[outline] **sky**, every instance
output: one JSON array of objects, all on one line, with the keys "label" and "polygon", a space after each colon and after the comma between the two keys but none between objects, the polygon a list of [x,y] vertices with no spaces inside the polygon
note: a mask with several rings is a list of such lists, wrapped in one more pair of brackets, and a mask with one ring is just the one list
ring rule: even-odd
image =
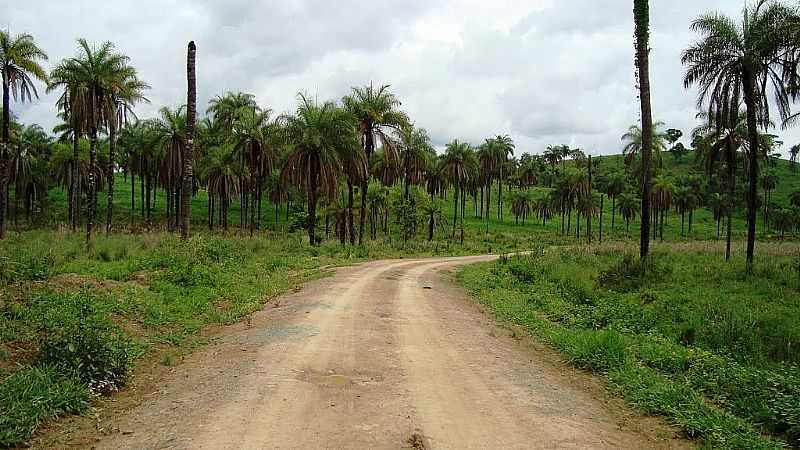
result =
[{"label": "sky", "polygon": [[[640,118],[635,80],[632,1],[628,0],[335,0],[224,0],[144,0],[122,2],[111,0],[0,0],[0,25],[13,33],[29,32],[49,55],[48,68],[77,53],[77,37],[97,43],[111,40],[153,88],[146,94],[152,103],[136,106],[138,117],[152,117],[162,105],[176,106],[186,102],[185,53],[189,39],[197,44],[198,103],[203,111],[208,100],[229,90],[253,93],[259,103],[278,114],[293,111],[300,91],[324,100],[341,98],[354,86],[389,84],[416,125],[425,128],[438,148],[455,138],[476,144],[493,135],[508,134],[516,141],[518,153],[541,153],[548,145],[566,144],[594,155],[621,152],[620,136]],[[688,28],[696,16],[713,10],[739,17],[745,0],[657,0],[651,2],[652,37],[651,76],[654,119],[689,135],[696,122],[696,90],[684,88],[680,53],[697,38]],[[12,109],[24,123],[38,122],[48,130],[56,123],[55,94],[44,95],[40,85],[40,99],[26,105],[14,104]],[[800,128],[777,132],[785,143],[782,152],[800,141]]]}]

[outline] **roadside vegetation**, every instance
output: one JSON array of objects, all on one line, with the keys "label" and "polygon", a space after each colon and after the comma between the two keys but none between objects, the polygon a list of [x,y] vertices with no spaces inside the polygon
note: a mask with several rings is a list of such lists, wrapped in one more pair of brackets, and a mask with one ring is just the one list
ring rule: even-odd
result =
[{"label": "roadside vegetation", "polygon": [[796,245],[769,245],[761,248],[770,258],[757,264],[750,275],[743,267],[724,263],[724,245],[686,243],[655,247],[652,259],[644,267],[637,259],[635,246],[612,244],[589,247],[539,249],[531,255],[503,258],[497,262],[469,266],[459,273],[458,280],[499,318],[519,326],[558,349],[571,364],[605,376],[613,390],[644,411],[664,416],[684,430],[687,437],[700,439],[708,448],[775,448],[800,446],[800,355],[797,344],[800,334],[800,276],[798,269],[800,247]]}]

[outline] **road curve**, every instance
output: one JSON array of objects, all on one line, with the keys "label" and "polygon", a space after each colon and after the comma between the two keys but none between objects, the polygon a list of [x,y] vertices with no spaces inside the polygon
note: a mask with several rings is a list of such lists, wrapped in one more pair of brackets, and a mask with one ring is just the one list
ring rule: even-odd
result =
[{"label": "road curve", "polygon": [[91,446],[102,449],[255,449],[428,448],[432,449],[681,448],[689,444],[673,437],[670,428],[633,416],[606,399],[599,384],[560,363],[546,350],[535,351],[499,327],[441,273],[468,263],[491,260],[490,256],[476,257],[382,261],[337,269],[333,276],[309,283],[303,289],[282,297],[254,316],[250,324],[236,325],[218,341],[191,356],[162,382],[161,388],[116,420],[114,431]]}]

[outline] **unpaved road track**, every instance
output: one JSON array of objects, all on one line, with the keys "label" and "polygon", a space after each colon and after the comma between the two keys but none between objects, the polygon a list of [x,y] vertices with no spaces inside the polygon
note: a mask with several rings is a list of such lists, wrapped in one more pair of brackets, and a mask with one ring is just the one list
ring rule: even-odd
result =
[{"label": "unpaved road track", "polygon": [[681,448],[687,445],[657,421],[639,418],[606,399],[598,382],[561,364],[546,350],[538,352],[501,329],[441,273],[460,265],[492,259],[488,256],[426,260],[383,261],[338,269],[334,276],[309,283],[300,291],[284,296],[253,317],[252,323],[239,325],[214,344],[193,355],[164,380],[160,389],[137,407],[116,419],[116,431],[92,445],[97,448],[119,449],[200,448],[204,449],[429,448],[465,449],[598,448]]}]

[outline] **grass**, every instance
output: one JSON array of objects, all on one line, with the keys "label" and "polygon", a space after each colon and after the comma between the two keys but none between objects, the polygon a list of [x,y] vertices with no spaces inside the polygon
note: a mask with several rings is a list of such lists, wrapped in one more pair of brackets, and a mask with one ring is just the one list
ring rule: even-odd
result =
[{"label": "grass", "polygon": [[468,267],[458,274],[459,281],[503,320],[520,325],[558,349],[571,364],[606,376],[612,389],[646,412],[666,416],[690,437],[699,438],[708,448],[776,448],[800,445],[800,352],[796,349],[800,338],[800,277],[794,267],[799,249],[795,244],[765,249],[773,255],[758,262],[754,276],[744,272],[741,260],[727,264],[718,252],[699,251],[680,244],[674,251],[663,248],[646,268],[617,245],[579,248],[541,250],[530,256],[518,256]]}]

